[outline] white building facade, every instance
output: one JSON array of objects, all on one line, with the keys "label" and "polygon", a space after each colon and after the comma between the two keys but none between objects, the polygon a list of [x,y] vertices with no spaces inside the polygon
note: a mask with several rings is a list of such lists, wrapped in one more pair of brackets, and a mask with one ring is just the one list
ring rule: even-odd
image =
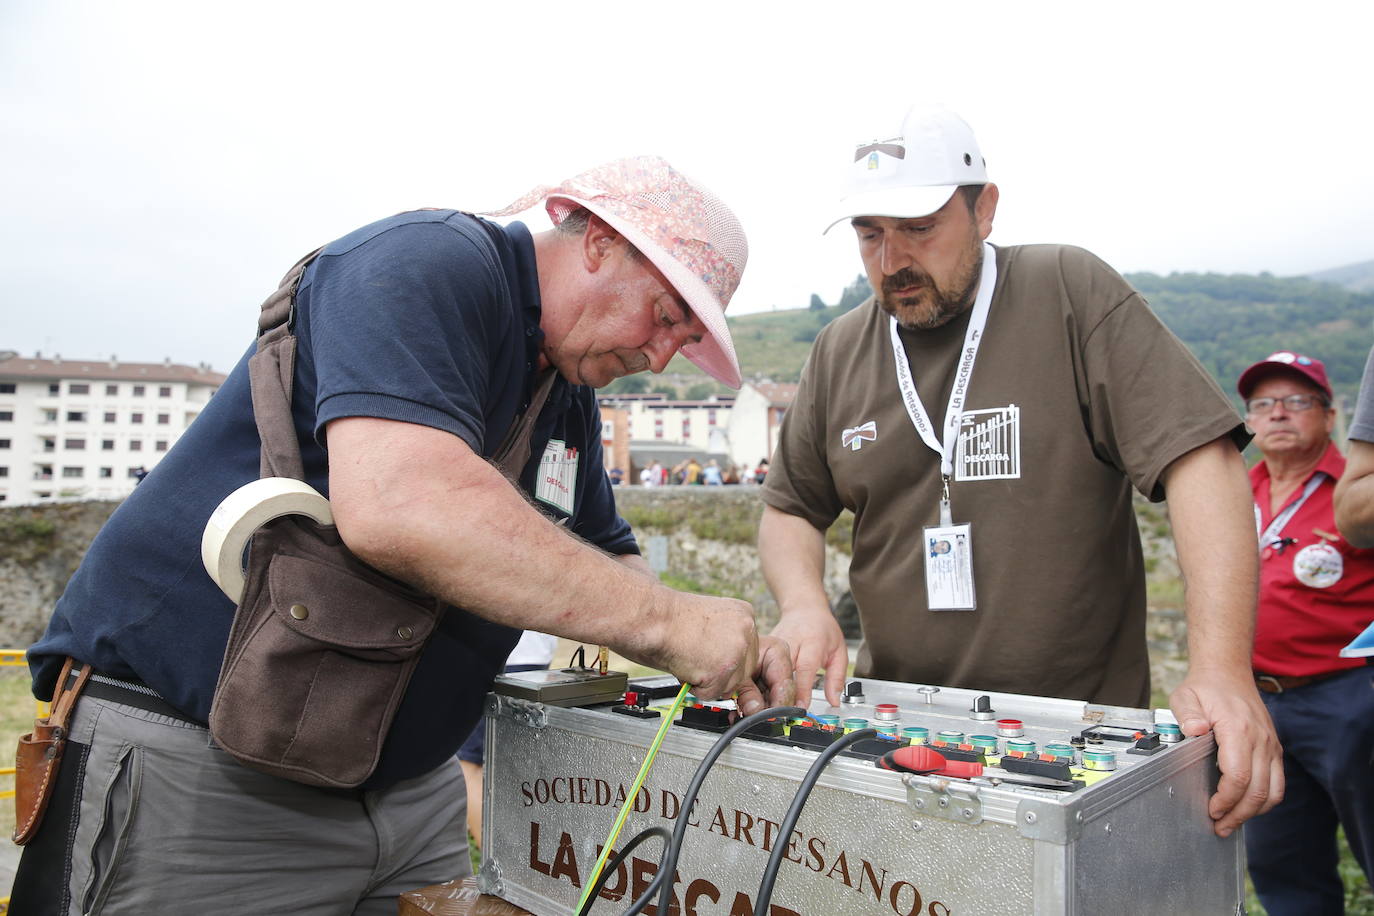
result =
[{"label": "white building facade", "polygon": [[21,357],[12,351],[0,351],[0,504],[13,504],[84,499],[121,499],[133,490],[141,471],[151,470],[193,421],[226,377],[205,365],[194,367],[170,363],[122,363],[115,361],[75,361],[52,357]]},{"label": "white building facade", "polygon": [[[735,397],[718,397],[701,401],[672,400],[661,394],[606,394],[598,396],[603,410],[603,444],[607,451],[608,467],[619,466],[629,474],[648,455],[670,465],[693,454],[699,459],[714,457],[741,470],[756,468],[760,459],[772,457],[783,415],[795,396],[797,384],[746,382]],[[613,442],[628,442],[628,450],[611,451]]]},{"label": "white building facade", "polygon": [[662,400],[645,400],[634,403],[629,412],[630,441],[651,441],[677,443],[699,450],[703,454],[719,447],[719,432],[725,428],[731,411],[732,398],[714,398],[706,401]]},{"label": "white building facade", "polygon": [[735,399],[734,408],[730,414],[727,429],[730,459],[738,466],[752,468],[762,459],[770,459],[777,442],[783,416],[795,397],[798,385],[789,383],[745,382]]}]

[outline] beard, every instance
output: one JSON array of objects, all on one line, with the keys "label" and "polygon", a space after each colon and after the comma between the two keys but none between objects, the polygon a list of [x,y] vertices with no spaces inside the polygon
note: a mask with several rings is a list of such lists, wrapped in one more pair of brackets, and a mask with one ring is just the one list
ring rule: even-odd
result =
[{"label": "beard", "polygon": [[[972,308],[981,273],[984,255],[981,241],[975,240],[977,244],[972,249],[973,254],[956,271],[949,286],[942,289],[929,274],[915,267],[906,267],[894,274],[884,277],[877,297],[878,305],[888,314],[894,316],[902,327],[911,330],[930,330],[941,326]],[[900,297],[895,294],[899,290],[908,290],[917,287],[915,294],[908,292]]]}]

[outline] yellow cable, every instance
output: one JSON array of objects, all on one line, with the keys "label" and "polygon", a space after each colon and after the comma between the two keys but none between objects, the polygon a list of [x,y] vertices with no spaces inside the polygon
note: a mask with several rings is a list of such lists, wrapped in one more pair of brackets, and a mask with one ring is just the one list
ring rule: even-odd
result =
[{"label": "yellow cable", "polygon": [[606,863],[612,854],[612,848],[623,826],[669,728],[680,709],[689,690],[689,685],[684,683],[670,709],[665,715],[658,731],[645,756],[643,763],[623,804],[615,821],[593,871],[587,879],[582,895],[573,911],[575,915],[581,912]]}]

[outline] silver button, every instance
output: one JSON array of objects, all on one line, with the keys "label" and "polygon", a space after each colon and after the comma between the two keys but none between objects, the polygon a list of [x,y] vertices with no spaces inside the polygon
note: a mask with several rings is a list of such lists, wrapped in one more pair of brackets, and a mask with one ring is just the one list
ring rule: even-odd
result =
[{"label": "silver button", "polygon": [[309,611],[304,605],[298,604],[293,604],[289,610],[290,615],[295,619],[300,620],[305,620],[309,615]]},{"label": "silver button", "polygon": [[413,629],[409,626],[400,626],[397,631],[397,636],[404,640],[409,640],[413,634]]}]

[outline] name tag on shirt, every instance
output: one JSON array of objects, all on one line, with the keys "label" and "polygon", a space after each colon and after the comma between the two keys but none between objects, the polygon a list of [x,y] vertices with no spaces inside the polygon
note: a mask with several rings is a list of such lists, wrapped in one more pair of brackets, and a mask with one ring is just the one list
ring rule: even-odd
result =
[{"label": "name tag on shirt", "polygon": [[535,494],[536,499],[570,516],[573,512],[578,460],[578,449],[568,448],[564,440],[550,439],[546,445],[540,463]]},{"label": "name tag on shirt", "polygon": [[922,546],[924,558],[928,608],[933,611],[960,610],[975,610],[975,601],[971,543],[971,524],[924,527]]}]

